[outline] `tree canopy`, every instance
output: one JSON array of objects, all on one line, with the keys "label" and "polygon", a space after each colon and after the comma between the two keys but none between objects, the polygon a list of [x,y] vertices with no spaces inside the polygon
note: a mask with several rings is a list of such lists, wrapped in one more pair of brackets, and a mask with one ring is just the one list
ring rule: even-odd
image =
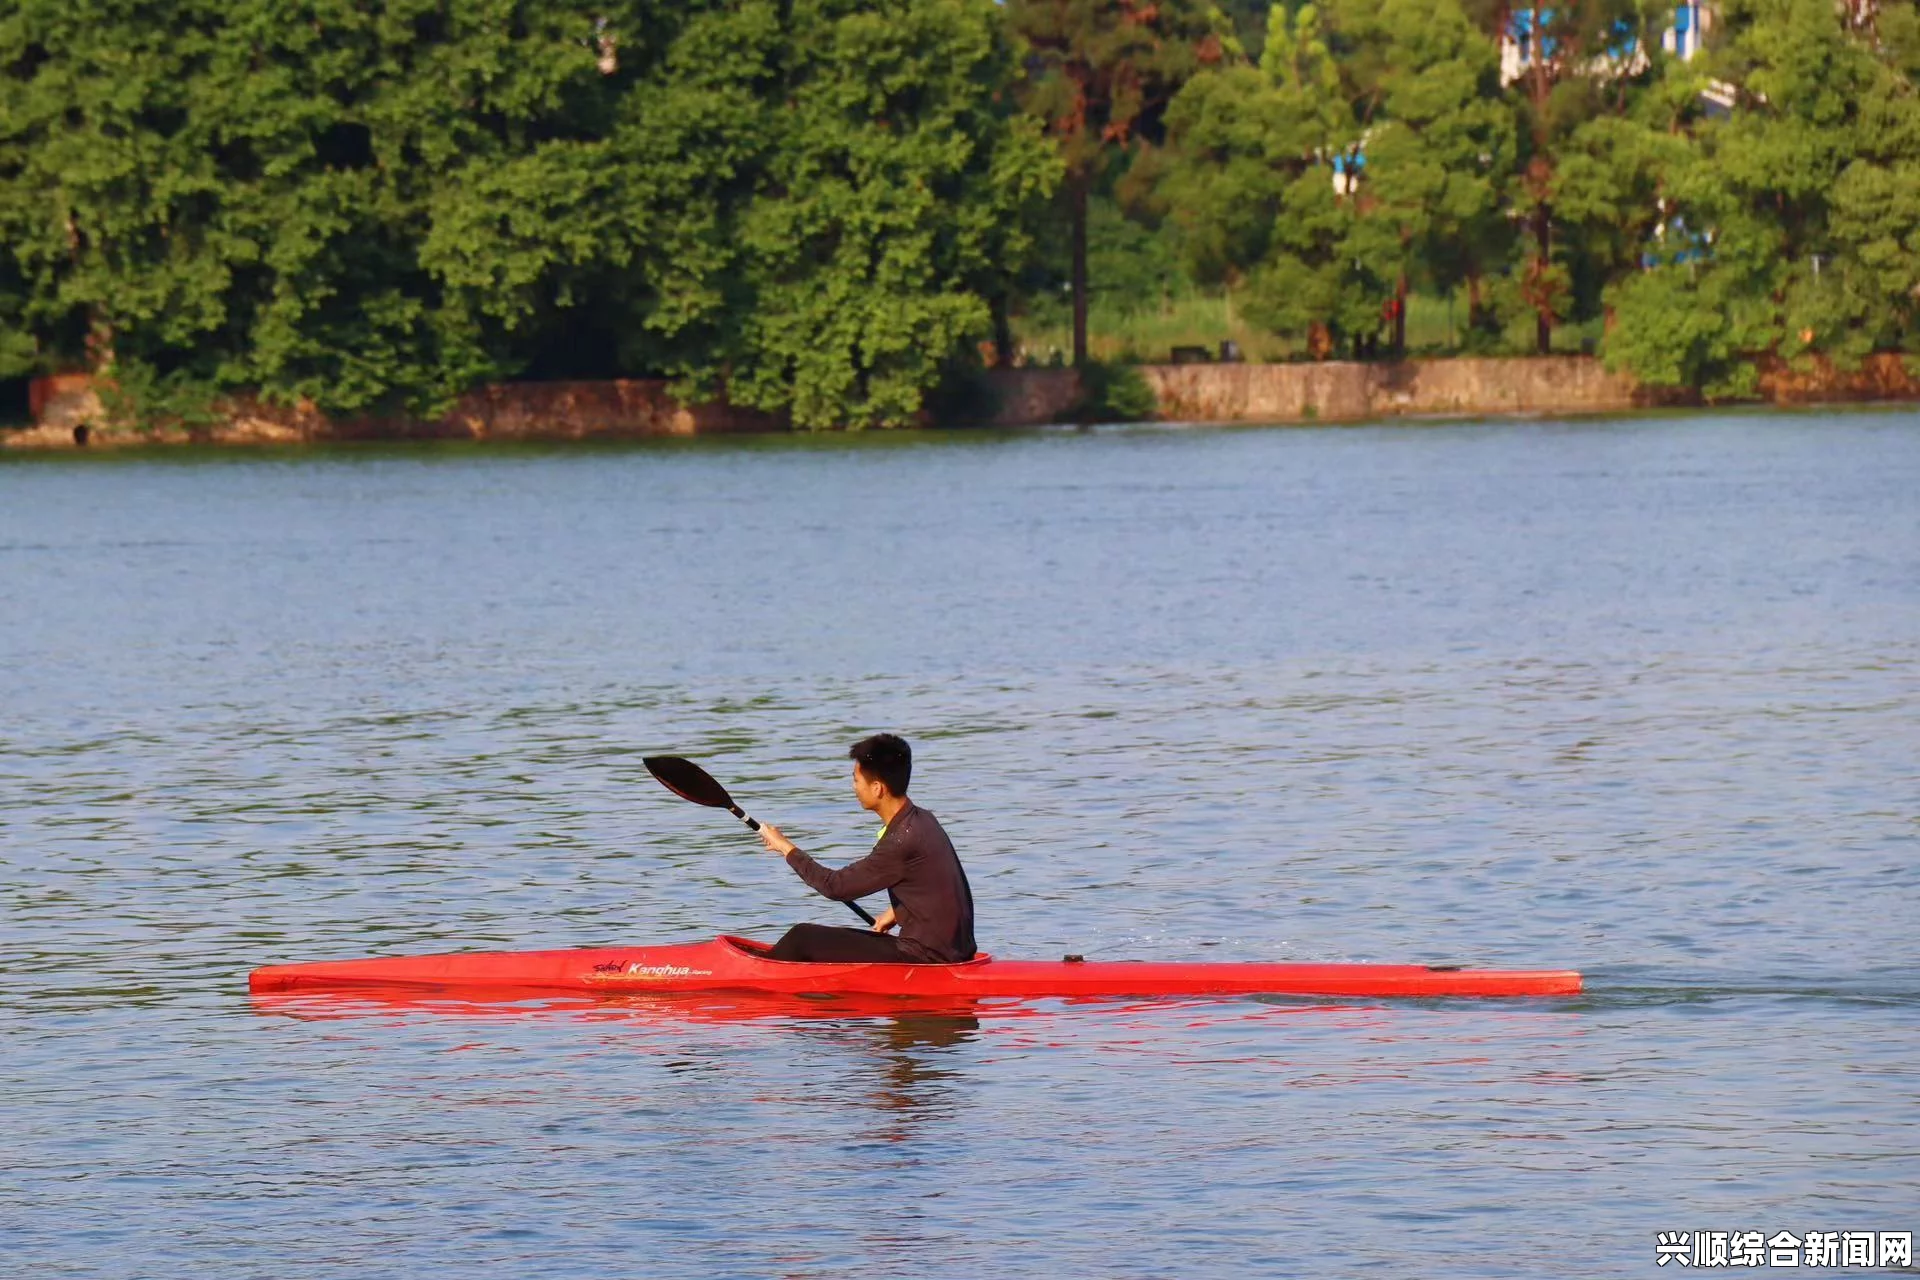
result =
[{"label": "tree canopy", "polygon": [[427,412],[483,377],[656,374],[815,426],[908,422],[945,365],[987,332],[986,292],[1026,251],[1027,206],[1048,198],[1061,164],[1007,91],[1019,67],[1003,16],[991,0],[747,0],[707,5],[424,0],[104,4],[103,0],[26,0],[0,21],[0,227],[11,250],[0,259],[1,374],[68,363],[107,372],[154,407],[239,388],[344,413],[392,406]]},{"label": "tree canopy", "polygon": [[1718,0],[1697,56],[1681,56],[1673,5],[1588,0],[1532,8],[1506,0],[1004,0],[553,0],[15,0],[0,17],[0,379],[80,369],[101,373],[147,415],[193,415],[230,391],[337,413],[432,412],[484,379],[650,376],[819,427],[915,422],[935,388],[993,349],[1009,358],[1008,316],[1071,290],[1081,357],[1089,292],[1148,299],[1180,289],[1225,290],[1244,317],[1320,356],[1402,349],[1409,292],[1466,293],[1468,349],[1496,349],[1511,324],[1546,351],[1563,325],[1590,326],[1607,361],[1648,383],[1729,395],[1752,390],[1760,359],[1854,365],[1872,351],[1920,352],[1920,22],[1913,5],[1851,0]]}]

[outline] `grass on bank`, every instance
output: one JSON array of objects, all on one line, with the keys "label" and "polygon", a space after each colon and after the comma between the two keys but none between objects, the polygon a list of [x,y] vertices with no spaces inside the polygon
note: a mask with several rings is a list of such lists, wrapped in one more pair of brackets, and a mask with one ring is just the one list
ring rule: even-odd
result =
[{"label": "grass on bank", "polygon": [[[1124,307],[1093,300],[1089,310],[1089,355],[1100,362],[1157,364],[1169,362],[1174,346],[1201,346],[1217,357],[1222,340],[1236,341],[1244,359],[1253,362],[1281,362],[1308,358],[1303,335],[1277,334],[1248,324],[1225,293],[1193,293],[1167,298],[1159,307]],[[1466,304],[1464,296],[1438,296],[1416,293],[1408,296],[1407,341],[1410,356],[1464,355]],[[1027,364],[1043,365],[1071,360],[1071,319],[1052,309],[1044,315],[1015,318],[1015,337]],[[1599,322],[1582,325],[1559,325],[1553,332],[1555,354],[1578,354],[1592,349],[1599,336]],[[1489,355],[1530,355],[1534,353],[1533,321],[1522,316],[1510,325]],[[1334,358],[1346,358],[1347,352],[1336,352]]]}]

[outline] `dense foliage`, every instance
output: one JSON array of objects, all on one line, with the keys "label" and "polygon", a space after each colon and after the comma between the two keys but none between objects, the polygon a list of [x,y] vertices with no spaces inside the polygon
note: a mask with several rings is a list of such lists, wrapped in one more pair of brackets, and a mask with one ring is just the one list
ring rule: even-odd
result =
[{"label": "dense foliage", "polygon": [[659,374],[815,425],[906,422],[947,363],[967,353],[988,327],[987,297],[1027,251],[1028,207],[1048,197],[1060,165],[1038,128],[1011,104],[1015,51],[993,0],[736,0],[708,5],[507,0],[294,0],[21,0],[0,21],[1,374],[64,364],[110,370],[153,409],[240,387],[334,411],[435,407],[484,377]]},{"label": "dense foliage", "polygon": [[1494,344],[1512,319],[1530,318],[1537,351],[1550,351],[1554,328],[1566,322],[1604,321],[1606,358],[1648,383],[1732,394],[1752,389],[1758,357],[1821,358],[1846,368],[1872,350],[1920,351],[1915,309],[1920,287],[1920,28],[1913,4],[1870,0],[1725,0],[1712,6],[1710,40],[1696,58],[1665,48],[1675,6],[1632,0],[1579,0],[1539,9],[1500,0],[1329,0],[1273,8],[1261,59],[1193,77],[1168,109],[1168,163],[1160,197],[1194,276],[1244,288],[1247,312],[1274,327],[1307,333],[1314,351],[1397,340],[1408,285],[1469,295],[1469,346]]},{"label": "dense foliage", "polygon": [[1915,312],[1920,288],[1920,102],[1914,86],[1920,67],[1920,29],[1912,4],[1836,10],[1830,0],[1729,0],[1730,38],[1710,65],[1738,89],[1733,109],[1722,121],[1674,121],[1657,98],[1637,122],[1642,134],[1627,145],[1658,156],[1661,206],[1668,229],[1646,269],[1618,273],[1606,291],[1614,319],[1609,358],[1650,381],[1736,394],[1752,388],[1754,353],[1767,351],[1795,361],[1816,353],[1845,368],[1872,350],[1920,351]]},{"label": "dense foliage", "polygon": [[1757,357],[1853,363],[1872,350],[1920,351],[1920,26],[1912,4],[1869,0],[1720,0],[1701,55],[1682,59],[1661,46],[1674,8],[1645,0],[1572,0],[1537,10],[1502,0],[1325,0],[1322,4],[1192,0],[549,0],[14,0],[0,16],[0,378],[67,369],[99,370],[148,414],[192,415],[229,390],[336,412],[432,411],[486,378],[669,376],[685,391],[788,413],[802,426],[903,424],[986,347],[1010,355],[1009,314],[1073,305],[1075,357],[1084,358],[1087,294],[1161,299],[1176,289],[1226,289],[1245,317],[1322,355],[1401,348],[1410,291],[1465,295],[1467,349],[1497,349],[1522,324],[1542,351],[1565,324],[1603,326],[1606,359],[1651,383],[1733,394],[1752,388]]},{"label": "dense foliage", "polygon": [[1026,109],[1042,122],[1057,144],[1065,166],[1064,188],[1073,311],[1073,353],[1076,366],[1087,363],[1088,241],[1089,196],[1108,168],[1130,160],[1160,136],[1167,103],[1200,68],[1220,65],[1230,54],[1232,35],[1227,18],[1207,0],[1014,0],[1007,12],[1026,54],[1021,96]]}]

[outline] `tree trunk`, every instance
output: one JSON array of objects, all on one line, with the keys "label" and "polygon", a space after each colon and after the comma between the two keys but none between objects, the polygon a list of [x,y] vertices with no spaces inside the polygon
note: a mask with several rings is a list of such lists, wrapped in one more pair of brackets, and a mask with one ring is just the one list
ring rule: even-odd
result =
[{"label": "tree trunk", "polygon": [[1070,183],[1071,219],[1071,280],[1073,319],[1073,365],[1082,368],[1088,361],[1087,338],[1088,295],[1087,262],[1087,183],[1083,180]]},{"label": "tree trunk", "polygon": [[[1547,204],[1537,203],[1533,218],[1537,249],[1537,276],[1542,288],[1551,268],[1550,251],[1550,217]],[[1536,304],[1536,352],[1541,355],[1551,354],[1553,319],[1549,303],[1544,296]]]},{"label": "tree trunk", "polygon": [[[111,376],[115,363],[115,349],[114,332],[111,322],[102,315],[98,307],[90,305],[87,309],[87,330],[84,341],[85,362],[88,372],[101,377]],[[78,267],[82,258],[83,236],[73,211],[69,207],[64,216],[66,238],[70,262]]]},{"label": "tree trunk", "polygon": [[1334,344],[1330,329],[1325,322],[1318,320],[1309,322],[1307,342],[1308,353],[1314,361],[1323,361],[1333,354]]},{"label": "tree trunk", "polygon": [[1397,279],[1394,307],[1394,318],[1392,343],[1394,356],[1403,360],[1406,354],[1406,316],[1407,282],[1404,273]]},{"label": "tree trunk", "polygon": [[993,329],[994,365],[999,368],[1012,368],[1015,362],[1015,342],[1010,321],[1010,305],[1008,297],[1003,293],[993,299],[991,306]]}]

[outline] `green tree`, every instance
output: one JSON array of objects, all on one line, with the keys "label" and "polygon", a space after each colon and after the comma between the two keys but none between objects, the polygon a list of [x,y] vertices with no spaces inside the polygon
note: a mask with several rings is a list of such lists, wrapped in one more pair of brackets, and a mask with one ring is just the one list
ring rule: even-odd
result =
[{"label": "green tree", "polygon": [[[25,0],[0,19],[0,233],[22,296],[16,315],[28,330],[35,364],[148,374],[177,381],[195,346],[224,322],[222,296],[234,272],[257,248],[210,214],[221,194],[212,138],[194,108],[203,89],[214,14],[191,5],[178,7],[176,39],[152,40],[163,6]],[[17,338],[8,344],[16,369],[26,354]]]},{"label": "green tree", "polygon": [[1340,73],[1314,5],[1303,5],[1290,17],[1280,5],[1274,8],[1259,66],[1232,63],[1190,79],[1167,113],[1167,146],[1171,159],[1157,190],[1179,230],[1191,273],[1198,281],[1244,288],[1248,317],[1277,331],[1309,331],[1317,352],[1346,334],[1356,312],[1355,282],[1343,247],[1350,228],[1351,212],[1335,191],[1333,159],[1351,154],[1357,140],[1341,85]]},{"label": "green tree", "polygon": [[1899,18],[1887,40],[1868,28],[1852,28],[1827,0],[1730,0],[1723,14],[1725,38],[1709,68],[1734,89],[1734,108],[1724,120],[1702,120],[1692,127],[1684,156],[1663,169],[1665,234],[1646,253],[1647,269],[1624,275],[1609,292],[1617,322],[1608,342],[1608,360],[1650,384],[1700,387],[1712,395],[1749,394],[1756,384],[1755,356],[1774,355],[1799,364],[1818,356],[1845,368],[1869,352],[1913,343],[1915,290],[1920,287],[1920,121]]},{"label": "green tree", "polygon": [[1675,200],[1696,183],[1693,132],[1702,120],[1702,93],[1709,80],[1688,63],[1675,63],[1641,93],[1626,113],[1601,115],[1583,122],[1573,130],[1559,152],[1552,195],[1553,216],[1563,243],[1577,246],[1580,275],[1572,287],[1577,300],[1603,299],[1606,287],[1638,270],[1650,256],[1691,262],[1699,247]]},{"label": "green tree", "polygon": [[221,88],[236,105],[254,99],[253,113],[214,107],[245,170],[261,172],[241,207],[262,244],[261,265],[231,297],[233,319],[246,335],[222,382],[257,388],[271,400],[311,403],[334,413],[399,408],[432,413],[474,382],[503,370],[467,309],[452,301],[419,256],[437,191],[472,154],[512,148],[559,110],[563,83],[592,84],[594,57],[579,38],[591,29],[585,14],[504,0],[396,0],[369,7],[333,0],[306,0],[291,11],[258,3],[230,11]]},{"label": "green tree", "polygon": [[1088,199],[1116,158],[1156,139],[1167,104],[1196,70],[1223,62],[1235,47],[1229,19],[1206,0],[1009,0],[1008,13],[1014,30],[1024,42],[1027,72],[1022,91],[1023,102],[1057,143],[1064,166],[1063,190],[1069,222],[1074,364],[1086,364]]},{"label": "green tree", "polygon": [[1512,117],[1499,104],[1495,50],[1450,0],[1337,0],[1327,7],[1274,8],[1260,66],[1229,66],[1191,80],[1169,111],[1169,144],[1175,158],[1161,186],[1198,278],[1246,287],[1248,316],[1279,331],[1305,332],[1310,350],[1323,355],[1339,343],[1370,344],[1387,316],[1394,317],[1393,344],[1404,348],[1404,302],[1410,277],[1424,276],[1446,284],[1481,271],[1483,257],[1503,236],[1502,193],[1514,146]]},{"label": "green tree", "polygon": [[688,391],[727,388],[740,402],[790,411],[804,425],[908,421],[928,388],[988,325],[986,301],[1025,260],[1029,230],[1059,169],[1051,147],[1010,98],[1017,62],[1004,15],[991,0],[732,1],[688,7],[639,0],[546,4],[517,0],[294,0],[294,5],[25,0],[0,16],[0,311],[3,366],[84,366],[105,374],[149,413],[180,412],[231,389],[335,411],[434,410],[483,377],[668,373]]},{"label": "green tree", "polygon": [[844,0],[744,1],[693,15],[636,78],[605,137],[555,140],[470,164],[445,191],[427,240],[425,259],[480,313],[512,337],[567,328],[569,311],[616,318],[627,337],[616,356],[623,365],[672,375],[687,394],[726,393],[735,403],[788,412],[803,427],[910,422],[943,372],[993,329],[989,301],[1027,257],[1029,224],[1057,177],[1059,162],[1034,123],[1017,113],[1006,92],[1016,56],[999,9],[988,0],[893,0],[875,7]]},{"label": "green tree", "polygon": [[478,327],[418,259],[436,188],[475,153],[515,147],[580,110],[569,94],[596,86],[591,13],[501,0],[401,0],[370,7],[334,0],[104,4],[103,0],[25,0],[0,21],[0,223],[31,300],[26,311],[43,361],[103,372],[148,413],[185,412],[222,389],[256,389],[269,399],[349,412],[402,403],[426,411],[502,365],[480,344]]},{"label": "green tree", "polygon": [[1497,51],[1451,0],[1337,0],[1332,8],[1360,139],[1354,190],[1355,218],[1347,249],[1377,277],[1393,282],[1393,349],[1404,353],[1408,280],[1420,275],[1444,289],[1465,281],[1474,295],[1488,255],[1506,240],[1505,197],[1516,145],[1513,117],[1499,99]]},{"label": "green tree", "polygon": [[1554,326],[1577,313],[1576,278],[1581,272],[1583,247],[1578,241],[1563,244],[1557,235],[1555,203],[1562,155],[1583,125],[1601,116],[1624,114],[1659,62],[1659,35],[1672,9],[1635,0],[1567,0],[1548,6],[1508,0],[1463,0],[1489,37],[1506,40],[1517,65],[1508,93],[1520,120],[1515,213],[1529,241],[1517,278],[1519,297],[1534,316],[1536,351],[1549,353]]},{"label": "green tree", "polygon": [[36,336],[28,319],[31,296],[25,282],[10,255],[0,255],[0,380],[26,377],[42,370],[43,363]]},{"label": "green tree", "polygon": [[775,103],[767,179],[739,223],[751,297],[728,374],[729,389],[749,404],[788,403],[800,425],[895,424],[910,420],[945,366],[993,329],[988,300],[1006,267],[1024,255],[1022,210],[1048,195],[1059,165],[1035,126],[995,98],[1013,73],[1013,53],[992,0],[897,0],[878,6],[846,0],[808,0],[794,5],[785,65],[786,96]]}]

